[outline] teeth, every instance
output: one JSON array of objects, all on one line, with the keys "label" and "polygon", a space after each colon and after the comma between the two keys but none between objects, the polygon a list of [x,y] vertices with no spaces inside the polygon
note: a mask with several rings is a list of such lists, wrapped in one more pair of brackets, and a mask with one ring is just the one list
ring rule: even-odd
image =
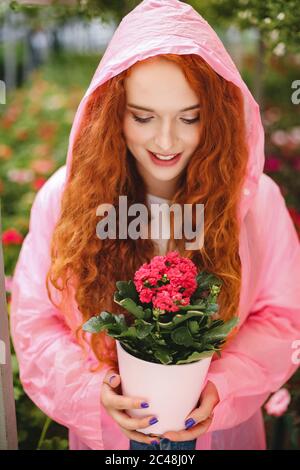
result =
[{"label": "teeth", "polygon": [[163,160],[170,160],[176,156],[177,154],[165,156],[161,156],[156,154],[154,154],[158,159]]}]

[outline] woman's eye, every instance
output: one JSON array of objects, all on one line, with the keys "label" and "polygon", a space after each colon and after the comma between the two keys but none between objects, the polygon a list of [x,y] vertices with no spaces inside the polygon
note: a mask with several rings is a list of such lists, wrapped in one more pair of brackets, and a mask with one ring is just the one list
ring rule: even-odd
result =
[{"label": "woman's eye", "polygon": [[[134,120],[141,123],[145,123],[149,122],[152,118],[153,117],[147,118],[141,118],[137,117],[139,116],[133,115]],[[196,118],[189,120],[191,119],[186,119],[182,118],[182,121],[187,124],[192,124],[200,120],[198,115]]]},{"label": "woman's eye", "polygon": [[199,121],[199,116],[198,116],[195,118],[190,120],[188,119],[182,119],[183,121],[184,122],[188,124],[192,124],[198,121]]},{"label": "woman's eye", "polygon": [[149,122],[152,118],[140,118],[135,115],[133,115],[134,120],[138,122],[143,123]]}]

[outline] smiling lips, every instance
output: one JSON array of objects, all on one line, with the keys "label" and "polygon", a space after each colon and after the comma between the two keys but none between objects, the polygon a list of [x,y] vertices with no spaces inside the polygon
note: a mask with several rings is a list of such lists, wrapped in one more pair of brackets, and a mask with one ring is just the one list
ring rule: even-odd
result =
[{"label": "smiling lips", "polygon": [[176,163],[180,158],[182,154],[181,153],[172,155],[168,155],[164,156],[152,153],[153,152],[148,151],[151,157],[152,161],[156,164],[163,166],[170,166]]}]

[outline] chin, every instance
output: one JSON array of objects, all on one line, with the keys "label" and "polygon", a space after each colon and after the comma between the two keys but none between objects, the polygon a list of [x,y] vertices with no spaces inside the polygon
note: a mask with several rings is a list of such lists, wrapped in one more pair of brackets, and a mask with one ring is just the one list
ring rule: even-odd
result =
[{"label": "chin", "polygon": [[180,176],[180,173],[173,173],[175,174],[169,173],[164,175],[160,175],[156,173],[157,174],[152,174],[150,175],[158,181],[165,182],[167,182],[171,180]]}]

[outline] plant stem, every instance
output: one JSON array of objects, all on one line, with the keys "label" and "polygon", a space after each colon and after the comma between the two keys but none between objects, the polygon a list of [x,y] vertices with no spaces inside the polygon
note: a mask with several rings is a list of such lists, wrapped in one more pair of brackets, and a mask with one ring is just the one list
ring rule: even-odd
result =
[{"label": "plant stem", "polygon": [[41,435],[37,446],[37,450],[40,450],[41,447],[45,437],[50,424],[51,424],[52,420],[48,415],[45,421]]}]

